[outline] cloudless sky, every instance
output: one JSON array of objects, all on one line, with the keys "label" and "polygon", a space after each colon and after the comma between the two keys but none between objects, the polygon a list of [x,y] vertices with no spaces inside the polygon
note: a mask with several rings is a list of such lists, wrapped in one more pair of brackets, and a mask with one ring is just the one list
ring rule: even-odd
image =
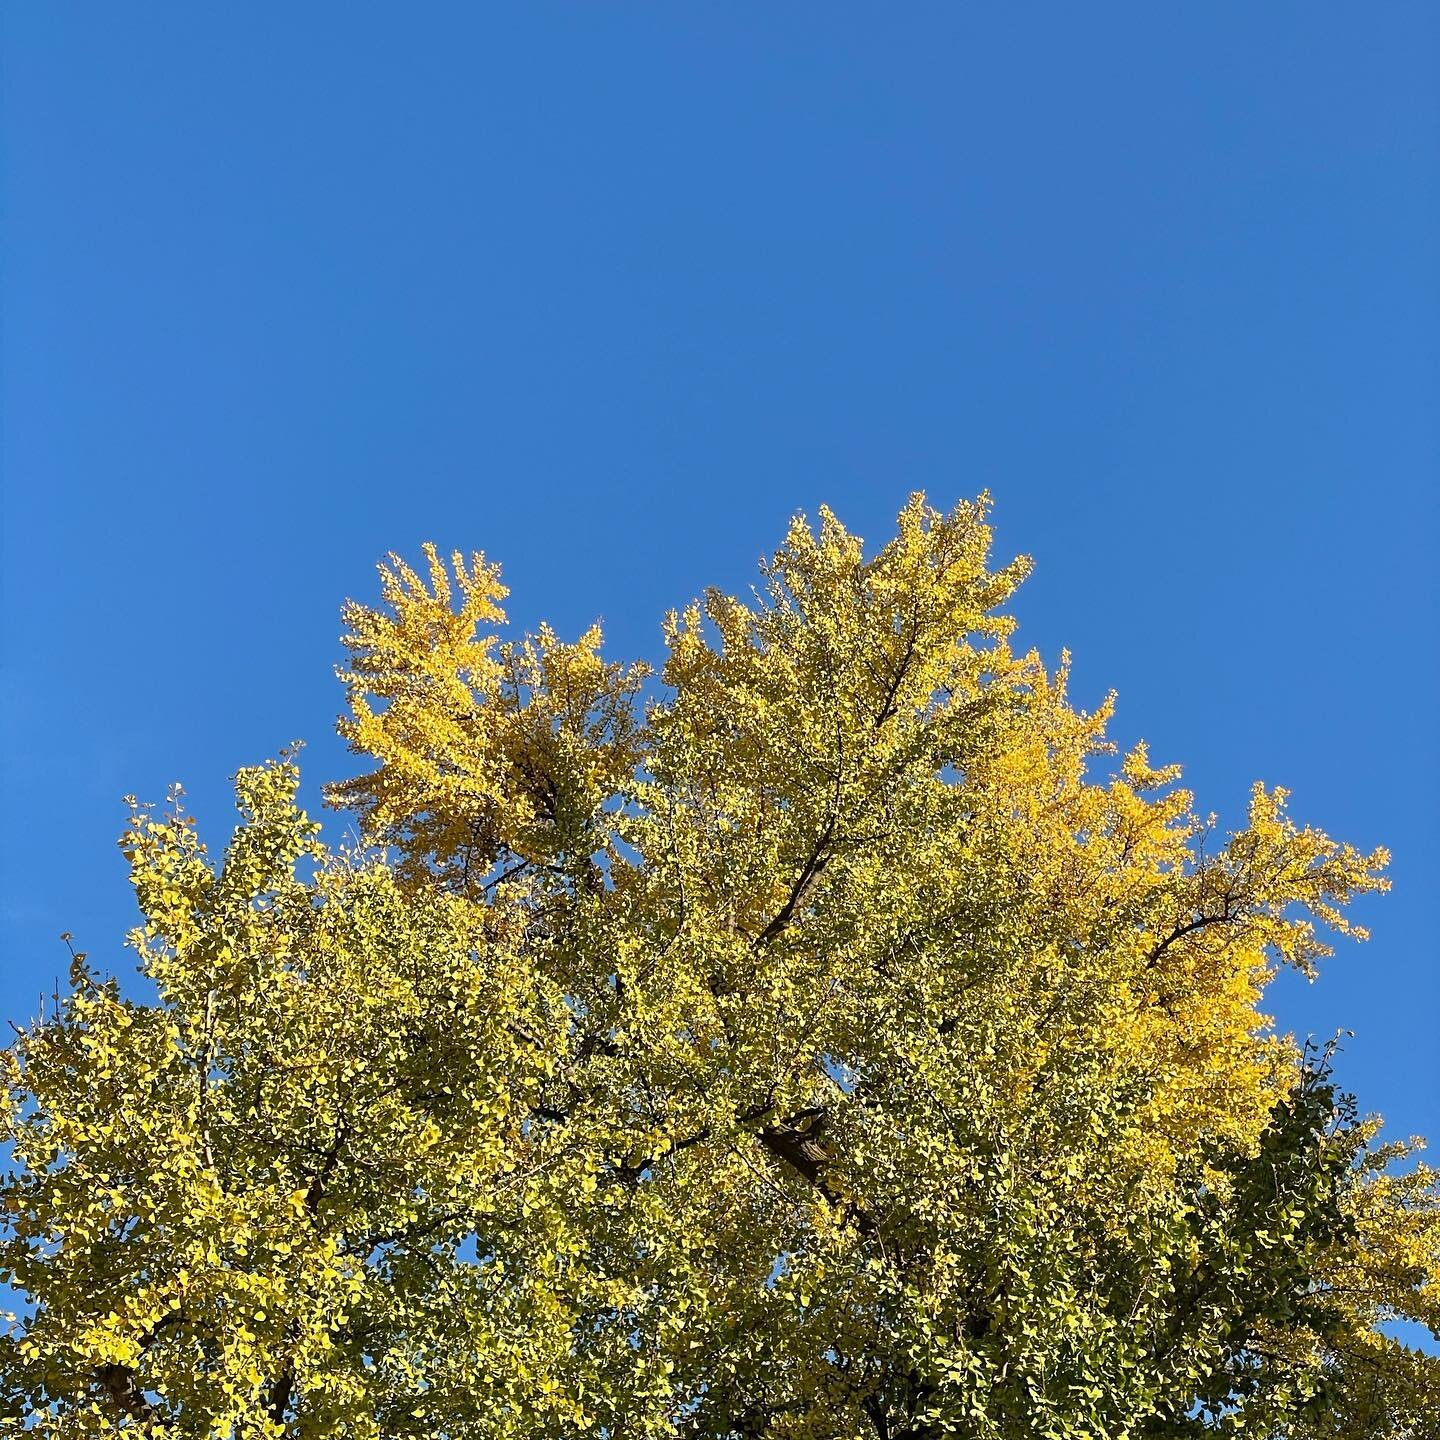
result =
[{"label": "cloudless sky", "polygon": [[912,488],[943,504],[991,488],[1002,552],[1033,552],[1038,569],[1018,600],[1022,639],[1053,661],[1070,646],[1081,704],[1119,689],[1118,737],[1185,764],[1201,806],[1237,823],[1253,777],[1292,787],[1295,814],[1361,846],[1392,846],[1394,894],[1362,907],[1375,939],[1337,954],[1315,987],[1282,980],[1271,996],[1281,1026],[1320,1035],[1352,1027],[1340,1074],[1399,1134],[1440,1131],[1437,964],[1437,368],[1440,326],[1440,10],[1431,4],[993,5],[871,3],[117,5],[56,0],[3,8],[0,464],[4,488],[0,1016],[23,1021],[67,962],[61,929],[105,966],[131,969],[120,939],[135,916],[115,841],[127,791],[156,799],[180,779],[212,842],[229,831],[228,775],[301,736],[310,798],[349,764],[333,733],[339,601],[373,596],[375,559],[430,538],[502,560],[519,625],[549,617],[568,635],[602,615],[613,654],[656,656],[661,614],[708,584],[742,588],[793,512],[826,503],[876,543]]}]

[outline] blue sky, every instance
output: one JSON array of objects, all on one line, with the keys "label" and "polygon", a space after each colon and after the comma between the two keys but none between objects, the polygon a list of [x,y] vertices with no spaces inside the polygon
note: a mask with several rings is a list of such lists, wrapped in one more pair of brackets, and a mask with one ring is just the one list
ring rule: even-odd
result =
[{"label": "blue sky", "polygon": [[744,586],[792,512],[825,503],[877,541],[912,488],[941,504],[991,488],[1002,550],[1033,552],[1038,570],[1020,598],[1021,636],[1053,660],[1069,645],[1082,703],[1119,689],[1118,735],[1185,764],[1203,806],[1237,822],[1252,777],[1292,787],[1296,814],[1358,844],[1393,847],[1395,893],[1363,908],[1375,939],[1337,955],[1315,987],[1284,981],[1273,997],[1282,1025],[1323,1035],[1351,1027],[1341,1076],[1400,1133],[1440,1130],[1437,958],[1437,351],[1440,347],[1440,11],[1431,6],[791,4],[11,5],[4,9],[0,446],[4,486],[0,1015],[22,1020],[66,962],[61,929],[107,966],[130,967],[119,940],[134,916],[115,840],[127,791],[155,798],[180,779],[213,839],[229,827],[228,775],[301,736],[311,796],[348,764],[333,735],[339,601],[372,595],[374,560],[424,541],[484,550],[505,564],[515,620],[573,632],[603,615],[614,654],[656,656],[661,613],[707,585]]}]

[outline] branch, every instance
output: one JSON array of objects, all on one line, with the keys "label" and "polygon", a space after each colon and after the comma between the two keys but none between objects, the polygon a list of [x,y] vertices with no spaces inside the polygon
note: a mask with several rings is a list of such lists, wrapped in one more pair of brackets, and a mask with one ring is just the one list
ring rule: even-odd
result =
[{"label": "branch", "polygon": [[830,859],[828,852],[837,821],[837,813],[832,810],[783,906],[760,933],[752,943],[752,949],[758,949],[780,934],[791,922],[798,908],[805,902]]},{"label": "branch", "polygon": [[908,672],[915,653],[920,631],[918,605],[912,616],[912,621],[906,647],[895,672],[880,710],[874,722],[874,728],[880,729],[893,715],[901,686]]},{"label": "branch", "polygon": [[1176,924],[1169,933],[1148,951],[1145,958],[1145,969],[1154,968],[1173,945],[1188,935],[1199,931],[1212,925],[1234,923],[1243,913],[1238,907],[1237,898],[1228,888],[1223,897],[1223,909],[1218,913],[1199,913],[1186,922]]},{"label": "branch", "polygon": [[288,1360],[283,1363],[279,1376],[270,1387],[267,1408],[271,1422],[283,1426],[293,1393],[295,1379],[292,1361]]},{"label": "branch", "polygon": [[138,1382],[137,1374],[132,1367],[120,1364],[107,1364],[98,1368],[95,1374],[96,1382],[120,1412],[139,1422],[147,1432],[158,1417],[155,1408],[146,1397]]},{"label": "branch", "polygon": [[797,1112],[781,1121],[767,1125],[757,1132],[757,1138],[765,1149],[802,1178],[845,1218],[851,1220],[862,1237],[876,1238],[880,1230],[874,1217],[839,1191],[828,1178],[827,1173],[835,1158],[821,1138],[829,1118],[828,1107],[814,1106]]}]

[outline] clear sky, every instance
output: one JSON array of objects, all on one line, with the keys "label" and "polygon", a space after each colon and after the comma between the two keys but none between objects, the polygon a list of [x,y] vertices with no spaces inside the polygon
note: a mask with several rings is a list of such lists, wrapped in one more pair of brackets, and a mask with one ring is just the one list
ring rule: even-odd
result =
[{"label": "clear sky", "polygon": [[348,765],[333,735],[339,601],[374,594],[373,561],[431,538],[502,560],[521,625],[547,617],[570,635],[601,614],[615,654],[656,656],[661,613],[708,584],[742,587],[793,511],[829,503],[858,532],[881,541],[907,492],[922,487],[939,505],[990,487],[1003,548],[1038,560],[1019,603],[1023,638],[1053,660],[1069,645],[1082,704],[1119,689],[1118,735],[1185,763],[1202,805],[1236,822],[1252,777],[1292,787],[1296,814],[1360,845],[1393,847],[1395,893],[1363,909],[1375,939],[1339,954],[1313,988],[1287,981],[1273,995],[1282,1025],[1320,1034],[1352,1027],[1341,1076],[1402,1133],[1440,1130],[1437,957],[1437,352],[1440,341],[1440,12],[1433,4],[988,5],[871,3],[123,5],[56,1],[4,7],[0,444],[3,467],[3,912],[0,1017],[25,1018],[65,963],[62,928],[104,965],[130,968],[119,940],[134,916],[115,840],[127,791],[158,799],[180,779],[213,840],[229,829],[227,776],[302,736],[310,796]]}]

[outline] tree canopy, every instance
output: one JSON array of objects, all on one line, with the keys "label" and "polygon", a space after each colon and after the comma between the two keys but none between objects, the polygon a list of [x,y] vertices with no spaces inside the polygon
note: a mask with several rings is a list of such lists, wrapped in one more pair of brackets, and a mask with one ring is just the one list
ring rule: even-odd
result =
[{"label": "tree canopy", "polygon": [[68,990],[3,1053],[10,1158],[0,1215],[0,1273],[18,1294],[19,1317],[0,1341],[0,1418],[39,1437],[691,1437],[695,1440],[1135,1440],[1212,1435],[1291,1440],[1415,1440],[1438,1433],[1440,1360],[1390,1336],[1395,1319],[1440,1329],[1440,1185],[1336,1088],[1329,1055],[1276,1033],[1259,1005],[1277,966],[1312,972],[1336,936],[1362,938],[1345,906],[1383,885],[1384,852],[1361,853],[1289,818],[1285,792],[1255,786],[1245,826],[1225,836],[1143,746],[1119,756],[1106,738],[1109,705],[1085,714],[1067,698],[1066,674],[1010,647],[1005,605],[1029,565],[991,566],[985,498],[941,514],[915,496],[890,542],[871,556],[831,513],[793,524],[749,599],[714,592],[667,619],[660,672],[604,658],[599,631],[504,640],[500,572],[479,555],[386,562],[379,605],[346,604],[345,736],[361,765],[329,798],[359,818],[360,844],[329,849],[299,804],[295,753],[238,774],[239,828],[212,857],[178,793],[166,808],[135,806],[123,840],[143,921],[131,937],[147,984],[134,994],[76,955]]}]

